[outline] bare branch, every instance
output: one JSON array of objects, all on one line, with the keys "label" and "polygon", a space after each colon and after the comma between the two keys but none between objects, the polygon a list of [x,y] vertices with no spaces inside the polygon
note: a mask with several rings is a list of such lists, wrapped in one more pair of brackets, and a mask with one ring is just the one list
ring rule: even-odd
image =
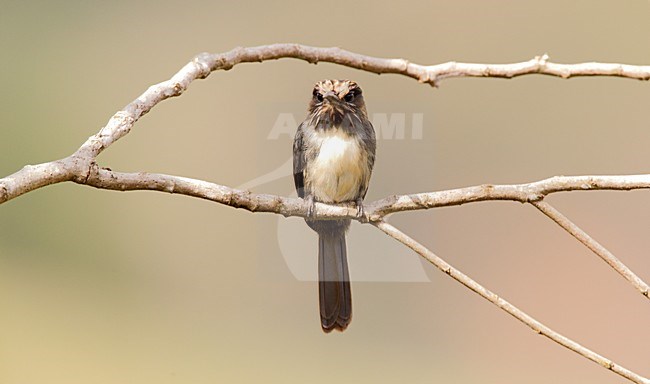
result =
[{"label": "bare branch", "polygon": [[0,179],[0,204],[26,193],[49,185],[72,180],[75,176],[81,174],[78,170],[70,169],[79,162],[71,156],[63,159],[36,165],[27,165],[15,173]]},{"label": "bare branch", "polygon": [[650,287],[609,251],[561,213],[545,201],[536,201],[531,203],[543,213],[592,251],[602,259],[640,291],[644,296],[648,297],[650,289]]},{"label": "bare branch", "polygon": [[524,312],[496,294],[487,289],[440,258],[431,251],[391,225],[383,221],[372,223],[385,233],[408,247],[420,255],[443,272],[501,309],[505,311],[532,329],[537,333],[545,336],[563,346],[635,383],[649,384],[650,380],[635,373],[623,367],[570,339],[556,332]]},{"label": "bare branch", "polygon": [[[487,185],[411,195],[396,196],[364,204],[365,217],[363,221],[380,222],[388,214],[398,212],[464,204],[481,201],[509,200],[532,204],[591,250],[631,283],[638,290],[648,298],[650,289],[648,285],[610,252],[550,205],[541,200],[549,194],[566,191],[585,190],[626,190],[642,188],[650,188],[650,175],[631,175],[629,176],[559,176],[532,183],[511,185]],[[94,165],[87,177],[75,181],[98,188],[124,191],[131,190],[151,190],[188,195],[247,210],[253,212],[268,212],[291,216],[306,217],[308,207],[304,200],[265,194],[257,194],[195,179],[160,174],[142,173],[122,173],[100,168]],[[315,210],[316,218],[339,218],[343,217],[358,219],[356,215],[357,211],[355,205],[332,205],[317,203]]]},{"label": "bare branch", "polygon": [[100,153],[128,133],[137,121],[159,103],[168,98],[181,95],[194,80],[207,77],[214,70],[228,70],[239,63],[259,62],[284,58],[293,58],[307,61],[311,63],[330,62],[370,72],[399,74],[436,86],[439,80],[454,77],[496,77],[509,78],[530,74],[541,74],[567,78],[575,76],[615,76],[643,80],[650,80],[650,66],[640,66],[606,63],[560,64],[549,62],[547,54],[525,62],[508,64],[481,64],[452,62],[426,66],[412,63],[406,60],[378,58],[359,54],[336,48],[323,48],[292,44],[273,44],[258,47],[236,48],[226,53],[214,54],[205,53],[198,55],[170,79],[152,86],[135,100],[114,115],[98,133],[92,136],[70,157],[52,162],[31,166],[0,180],[0,204],[35,189],[63,181],[80,181],[86,176],[95,160]]},{"label": "bare branch", "polygon": [[[87,178],[74,181],[101,189],[124,191],[141,190],[150,190],[190,196],[212,201],[225,205],[243,209],[253,212],[267,212],[280,214],[286,217],[291,216],[307,217],[308,204],[303,199],[264,194],[257,194],[220,185],[200,180],[170,175],[150,173],[127,173],[117,172],[93,165]],[[351,203],[349,207],[344,205],[337,206],[320,203],[316,203],[314,214],[318,217],[323,218],[356,217],[356,207]]]},{"label": "bare branch", "polygon": [[212,70],[228,69],[237,64],[245,62],[259,62],[284,58],[294,58],[308,61],[312,63],[329,62],[379,74],[386,73],[399,74],[413,78],[421,82],[435,86],[443,79],[458,77],[485,77],[508,78],[532,74],[540,74],[565,78],[580,76],[614,76],[642,80],[650,80],[650,66],[641,66],[612,63],[599,63],[595,62],[574,64],[563,64],[548,62],[549,57],[545,54],[524,62],[505,64],[484,64],[449,62],[435,65],[419,65],[400,58],[384,59],[358,54],[334,47],[330,48],[322,48],[293,44],[274,44],[260,47],[238,48],[224,54],[205,54],[197,56],[209,63]]},{"label": "bare branch", "polygon": [[491,184],[441,191],[389,197],[369,204],[369,217],[371,221],[376,221],[389,214],[397,212],[426,209],[445,206],[459,205],[479,201],[509,200],[523,203],[537,201],[552,193],[585,190],[619,190],[650,189],[650,174],[643,175],[589,176],[557,176],[531,183],[504,185],[495,185]]},{"label": "bare branch", "polygon": [[[531,183],[504,185],[483,185],[449,190],[407,195],[397,195],[364,204],[365,217],[361,220],[375,222],[393,213],[459,205],[477,202],[507,200],[525,203],[534,203],[553,193],[574,191],[597,190],[616,190],[625,191],[637,189],[650,189],[650,174],[638,175],[596,176],[558,176]],[[258,194],[200,180],[170,175],[149,173],[121,173],[93,165],[89,173],[82,178],[73,181],[102,189],[126,191],[131,190],[150,190],[187,195],[213,201],[218,203],[248,210],[252,212],[268,212],[291,216],[307,217],[307,206],[302,199],[263,194]],[[345,204],[335,205],[316,203],[316,218],[356,218],[357,211],[353,204]]]},{"label": "bare branch", "polygon": [[[650,188],[650,175],[629,175],[625,176],[559,176],[527,184],[501,185],[485,185],[442,191],[390,197],[365,204],[365,221],[378,222],[391,213],[465,204],[480,201],[507,200],[531,203],[609,264],[645,296],[649,297],[650,287],[610,252],[551,206],[541,200],[547,195],[559,192],[581,190],[625,190]],[[60,161],[27,167],[7,178],[10,186],[30,186],[34,188],[21,188],[0,189],[0,200],[12,197],[6,193],[20,194],[50,183],[70,180],[102,189],[125,191],[132,190],[152,190],[187,195],[254,212],[268,212],[291,216],[306,217],[308,206],[302,199],[252,193],[200,180],[162,174],[142,173],[121,173],[98,167],[94,162],[87,171],[77,157],[70,157]],[[332,205],[317,203],[314,212],[318,218],[357,218],[354,205]]]}]

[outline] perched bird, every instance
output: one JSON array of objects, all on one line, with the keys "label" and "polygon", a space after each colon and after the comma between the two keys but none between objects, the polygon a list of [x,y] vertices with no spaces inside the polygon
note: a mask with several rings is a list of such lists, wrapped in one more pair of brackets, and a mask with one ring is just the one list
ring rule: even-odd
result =
[{"label": "perched bird", "polygon": [[[361,88],[351,80],[324,80],[315,84],[308,110],[309,114],[297,129],[293,145],[293,169],[295,185],[298,195],[310,204],[309,217],[313,215],[314,202],[332,203],[356,202],[359,218],[363,215],[363,200],[367,191],[375,158],[376,142],[374,129],[368,118]],[[345,234],[350,225],[350,219],[334,220],[315,220],[307,217],[306,222],[319,236],[318,260],[321,327],[326,332],[336,329],[344,331],[351,321],[352,309]]]}]

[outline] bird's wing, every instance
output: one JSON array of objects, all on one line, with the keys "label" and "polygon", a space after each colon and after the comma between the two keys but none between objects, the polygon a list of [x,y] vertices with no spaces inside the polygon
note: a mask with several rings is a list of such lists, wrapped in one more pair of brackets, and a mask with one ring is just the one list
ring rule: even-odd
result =
[{"label": "bird's wing", "polygon": [[297,193],[299,197],[304,198],[304,178],[303,173],[305,165],[305,151],[303,143],[303,137],[304,131],[303,126],[305,123],[303,122],[298,128],[294,139],[293,146],[293,171],[294,181]]}]

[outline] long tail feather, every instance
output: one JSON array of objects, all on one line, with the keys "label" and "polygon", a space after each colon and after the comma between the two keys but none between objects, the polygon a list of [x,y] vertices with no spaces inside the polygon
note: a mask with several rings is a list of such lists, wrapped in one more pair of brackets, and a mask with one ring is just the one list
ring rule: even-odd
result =
[{"label": "long tail feather", "polygon": [[319,233],[319,286],[320,306],[321,324],[324,331],[329,332],[334,329],[341,331],[346,329],[351,320],[352,311],[351,294],[347,258],[345,229],[331,233]]}]

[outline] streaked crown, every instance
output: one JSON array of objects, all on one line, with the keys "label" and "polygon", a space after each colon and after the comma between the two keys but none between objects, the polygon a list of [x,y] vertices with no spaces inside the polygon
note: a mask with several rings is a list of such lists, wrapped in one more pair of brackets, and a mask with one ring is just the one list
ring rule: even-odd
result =
[{"label": "streaked crown", "polygon": [[362,90],[356,82],[349,80],[332,80],[328,79],[317,82],[314,87],[312,94],[312,99],[309,106],[309,111],[314,119],[318,122],[326,122],[329,124],[333,123],[337,124],[344,120],[344,115],[349,114],[353,114],[362,117],[367,118],[365,105],[362,94]]}]

